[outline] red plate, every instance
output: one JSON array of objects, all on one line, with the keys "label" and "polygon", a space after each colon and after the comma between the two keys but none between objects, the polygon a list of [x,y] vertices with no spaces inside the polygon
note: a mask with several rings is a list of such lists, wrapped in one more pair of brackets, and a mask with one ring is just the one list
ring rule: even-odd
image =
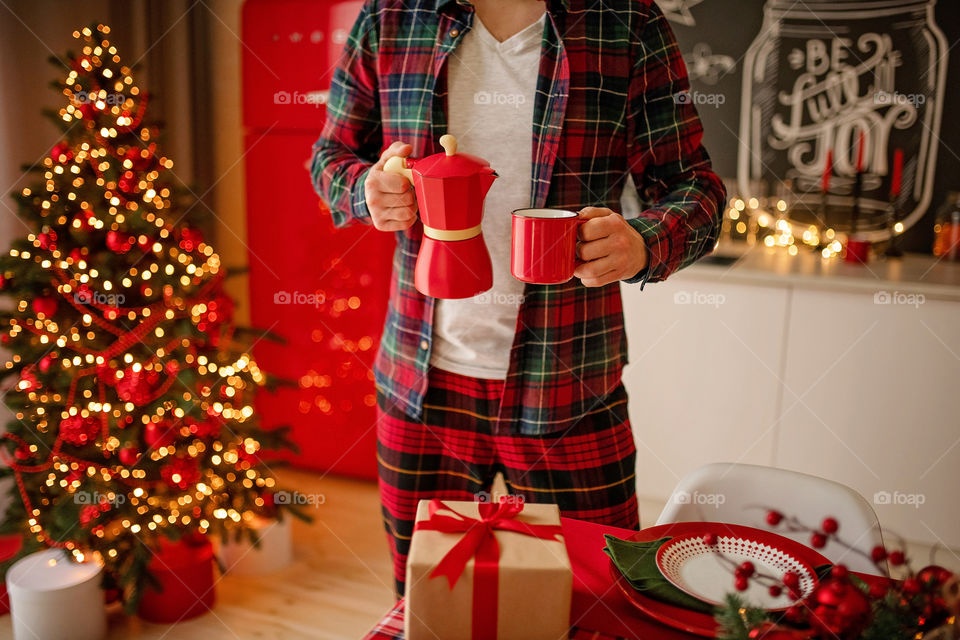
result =
[{"label": "red plate", "polygon": [[[686,535],[703,535],[710,532],[720,535],[731,535],[745,537],[780,548],[815,568],[831,562],[817,551],[795,541],[771,532],[735,524],[703,522],[682,522],[649,527],[625,539],[638,542],[648,542],[662,538]],[[655,600],[644,595],[633,588],[611,561],[610,567],[615,583],[629,602],[645,614],[666,625],[697,635],[710,638],[716,638],[717,626],[712,616]]]}]

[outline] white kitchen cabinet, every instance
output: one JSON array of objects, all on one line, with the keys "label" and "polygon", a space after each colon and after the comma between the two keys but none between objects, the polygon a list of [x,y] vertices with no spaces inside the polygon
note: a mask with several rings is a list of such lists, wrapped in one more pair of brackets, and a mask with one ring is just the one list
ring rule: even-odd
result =
[{"label": "white kitchen cabinet", "polygon": [[[960,484],[960,354],[960,265],[934,262],[932,258],[910,256],[899,262],[874,261],[866,268],[760,247],[747,251],[734,266],[700,263],[642,291],[635,285],[622,286],[631,361],[623,377],[630,397],[630,413],[638,449],[637,482],[639,496],[655,501],[666,501],[679,477],[704,463],[726,461],[773,465],[822,476],[851,486],[873,503],[884,529],[912,540],[960,549],[960,505],[954,496]],[[648,523],[656,514],[643,514]]]},{"label": "white kitchen cabinet", "polygon": [[789,294],[783,289],[678,277],[644,288],[624,286],[625,314],[627,318],[630,362],[623,377],[628,391],[631,421],[638,447],[637,483],[641,495],[666,498],[682,475],[696,466],[719,460],[727,460],[770,465],[774,453],[782,342]]},{"label": "white kitchen cabinet", "polygon": [[884,528],[908,538],[960,548],[960,415],[955,404],[960,398],[960,303],[933,299],[916,306],[874,303],[874,295],[798,289],[793,294],[784,383],[786,391],[775,461],[776,465],[829,477],[850,486],[872,501]]}]

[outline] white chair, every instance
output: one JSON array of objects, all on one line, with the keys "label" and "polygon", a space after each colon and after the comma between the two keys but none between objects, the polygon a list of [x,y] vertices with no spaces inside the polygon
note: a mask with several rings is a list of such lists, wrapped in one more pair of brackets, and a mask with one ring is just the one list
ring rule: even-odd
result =
[{"label": "white chair", "polygon": [[[861,495],[844,485],[818,477],[791,471],[763,466],[729,463],[715,463],[694,470],[680,480],[657,521],[658,525],[677,522],[710,521],[744,525],[771,531],[810,546],[810,533],[787,532],[783,525],[771,526],[766,521],[767,509],[774,509],[788,516],[794,516],[804,525],[819,529],[824,517],[833,517],[840,523],[838,537],[853,547],[869,555],[873,547],[883,543],[879,522],[871,506]],[[834,563],[842,563],[852,570],[870,574],[880,573],[870,559],[832,540],[820,552]]]}]

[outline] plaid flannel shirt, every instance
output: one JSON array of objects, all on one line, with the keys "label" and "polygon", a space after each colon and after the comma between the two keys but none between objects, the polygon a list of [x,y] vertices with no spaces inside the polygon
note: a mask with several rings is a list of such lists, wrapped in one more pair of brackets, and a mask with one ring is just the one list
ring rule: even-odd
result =
[{"label": "plaid flannel shirt", "polygon": [[[702,128],[694,106],[683,95],[689,88],[685,66],[670,26],[653,0],[548,0],[531,134],[532,174],[530,206],[575,209],[590,205],[617,209],[626,174],[631,173],[646,208],[630,224],[644,237],[649,253],[649,267],[626,282],[659,281],[711,251],[717,239],[725,192],[701,143]],[[315,188],[330,208],[335,224],[371,223],[363,189],[367,171],[388,144],[399,140],[412,145],[414,158],[440,152],[438,138],[446,132],[446,63],[470,28],[475,14],[466,0],[367,0],[349,36],[333,79],[323,133],[315,145],[311,172]],[[604,399],[619,384],[627,350],[619,282],[589,289],[575,279],[560,285],[525,285],[499,416],[521,434],[540,435],[564,431],[587,413],[608,410]],[[374,370],[379,396],[419,418],[428,379],[435,300],[417,292],[412,279],[422,234],[421,223],[397,234],[389,307]]]}]

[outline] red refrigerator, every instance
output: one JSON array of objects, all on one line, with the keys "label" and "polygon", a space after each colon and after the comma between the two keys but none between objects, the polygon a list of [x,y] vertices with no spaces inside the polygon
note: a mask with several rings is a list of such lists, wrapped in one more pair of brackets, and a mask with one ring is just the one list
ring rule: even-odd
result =
[{"label": "red refrigerator", "polygon": [[335,230],[329,213],[312,190],[308,168],[313,145],[325,120],[325,104],[333,68],[363,2],[327,2],[304,0],[247,0],[242,9],[242,78],[251,313],[253,327],[270,330],[287,341],[281,345],[262,339],[253,349],[261,369],[291,382],[273,393],[261,392],[255,405],[265,425],[290,424],[301,453],[281,455],[297,466],[366,478],[375,478],[375,393],[372,369],[385,315],[394,238],[365,225]]}]

